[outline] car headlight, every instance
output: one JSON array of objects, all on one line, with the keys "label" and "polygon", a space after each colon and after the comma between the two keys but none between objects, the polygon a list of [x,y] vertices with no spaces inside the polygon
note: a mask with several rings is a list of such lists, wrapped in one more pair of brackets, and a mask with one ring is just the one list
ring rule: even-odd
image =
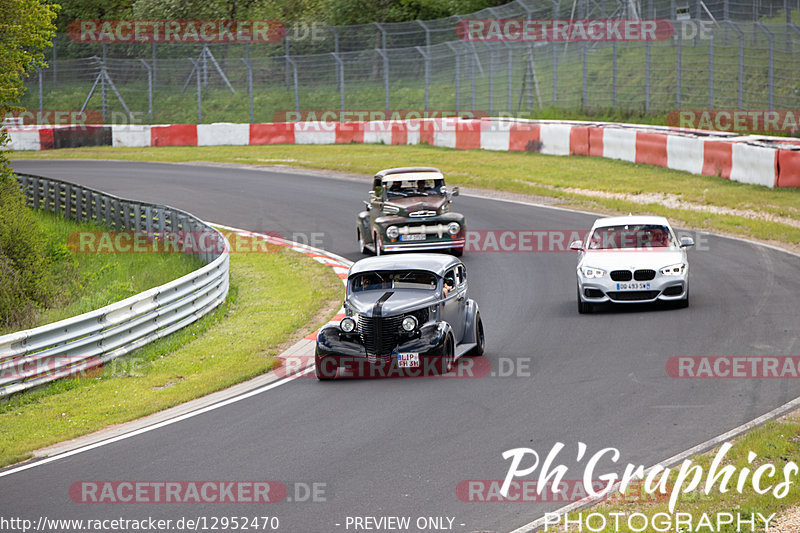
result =
[{"label": "car headlight", "polygon": [[396,239],[399,235],[399,229],[395,226],[391,226],[387,228],[386,233],[387,237],[391,238],[392,239]]},{"label": "car headlight", "polygon": [[401,209],[397,206],[386,204],[384,204],[383,209],[383,214],[390,215],[398,214],[400,210]]},{"label": "car headlight", "polygon": [[342,331],[346,333],[350,333],[354,331],[356,327],[356,323],[354,319],[350,317],[346,317],[341,320],[339,325]]},{"label": "car headlight", "polygon": [[417,326],[417,321],[415,317],[411,316],[407,316],[402,320],[401,325],[402,329],[407,332],[411,332],[415,330]]},{"label": "car headlight", "polygon": [[586,278],[602,278],[605,274],[604,270],[592,267],[585,266],[581,267],[581,271]]},{"label": "car headlight", "polygon": [[686,263],[679,263],[677,264],[671,265],[660,269],[660,274],[668,276],[678,276],[683,274],[686,268]]},{"label": "car headlight", "polygon": [[440,214],[442,214],[450,212],[450,208],[451,208],[450,204],[447,202],[445,203],[444,203],[440,209]]},{"label": "car headlight", "polygon": [[455,222],[451,222],[448,226],[448,233],[451,235],[455,235],[459,232],[461,228],[459,223]]}]

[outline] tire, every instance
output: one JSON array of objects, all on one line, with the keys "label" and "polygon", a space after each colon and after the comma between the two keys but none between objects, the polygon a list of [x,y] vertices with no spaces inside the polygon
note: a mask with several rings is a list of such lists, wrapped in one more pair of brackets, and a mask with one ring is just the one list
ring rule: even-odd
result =
[{"label": "tire", "polygon": [[454,366],[455,354],[454,345],[452,337],[449,334],[445,341],[444,354],[437,360],[436,370],[439,375],[443,375],[446,374],[452,370]]},{"label": "tire", "polygon": [[583,302],[580,295],[580,290],[578,289],[577,297],[578,309],[579,314],[586,314],[591,313],[593,308],[592,304],[587,302]]},{"label": "tire", "polygon": [[336,375],[337,371],[337,365],[322,365],[319,360],[315,360],[315,374],[318,380],[323,381],[329,381],[334,379]]},{"label": "tire", "polygon": [[365,244],[362,233],[360,228],[358,229],[357,230],[357,235],[359,246],[359,250],[362,255],[367,255],[368,251]]},{"label": "tire", "polygon": [[483,356],[485,347],[485,339],[484,330],[480,313],[478,313],[476,317],[476,322],[475,326],[476,330],[476,345],[469,353],[470,356],[474,356],[478,357]]}]

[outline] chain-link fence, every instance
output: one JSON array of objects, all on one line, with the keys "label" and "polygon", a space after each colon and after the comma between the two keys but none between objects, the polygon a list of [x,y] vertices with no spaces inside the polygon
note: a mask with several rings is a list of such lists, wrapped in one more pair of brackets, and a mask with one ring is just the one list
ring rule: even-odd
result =
[{"label": "chain-link fence", "polygon": [[[655,0],[597,1],[517,0],[509,4],[461,17],[403,23],[332,27],[291,27],[282,42],[241,44],[79,43],[59,35],[49,58],[49,67],[26,79],[27,92],[23,104],[30,110],[100,110],[106,122],[166,123],[235,122],[269,122],[283,119],[286,112],[308,110],[442,111],[469,110],[531,116],[544,109],[622,110],[640,113],[662,113],[680,109],[800,109],[798,76],[800,28],[790,20],[800,12],[800,0],[753,1],[725,0]],[[647,41],[568,42],[470,41],[459,38],[458,24],[470,19],[669,19],[676,31],[667,40]]]}]

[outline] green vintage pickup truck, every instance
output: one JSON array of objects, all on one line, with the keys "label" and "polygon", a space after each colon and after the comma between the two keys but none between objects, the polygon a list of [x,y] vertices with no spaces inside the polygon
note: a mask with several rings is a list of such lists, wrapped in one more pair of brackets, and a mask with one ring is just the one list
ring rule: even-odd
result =
[{"label": "green vintage pickup truck", "polygon": [[449,189],[445,186],[443,173],[438,169],[431,167],[402,167],[382,170],[375,175],[368,201],[364,201],[367,209],[358,214],[357,236],[361,252],[379,255],[389,252],[416,251],[449,251],[457,256],[461,256],[465,248],[466,230],[465,220],[463,214],[451,212],[451,200],[460,193],[457,187]]}]

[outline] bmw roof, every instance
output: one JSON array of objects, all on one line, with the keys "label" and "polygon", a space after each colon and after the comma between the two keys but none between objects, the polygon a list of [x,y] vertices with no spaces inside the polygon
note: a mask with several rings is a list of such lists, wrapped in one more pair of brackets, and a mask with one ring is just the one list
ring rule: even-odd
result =
[{"label": "bmw roof", "polygon": [[350,267],[348,277],[358,273],[370,271],[415,270],[423,270],[435,273],[441,277],[449,268],[461,264],[460,260],[451,255],[432,253],[406,253],[395,255],[386,255],[366,258],[358,261]]},{"label": "bmw roof", "polygon": [[659,225],[671,227],[668,221],[665,217],[657,216],[646,216],[642,215],[636,216],[631,215],[627,216],[606,217],[597,219],[593,224],[592,229],[599,227],[617,226],[626,225]]}]

